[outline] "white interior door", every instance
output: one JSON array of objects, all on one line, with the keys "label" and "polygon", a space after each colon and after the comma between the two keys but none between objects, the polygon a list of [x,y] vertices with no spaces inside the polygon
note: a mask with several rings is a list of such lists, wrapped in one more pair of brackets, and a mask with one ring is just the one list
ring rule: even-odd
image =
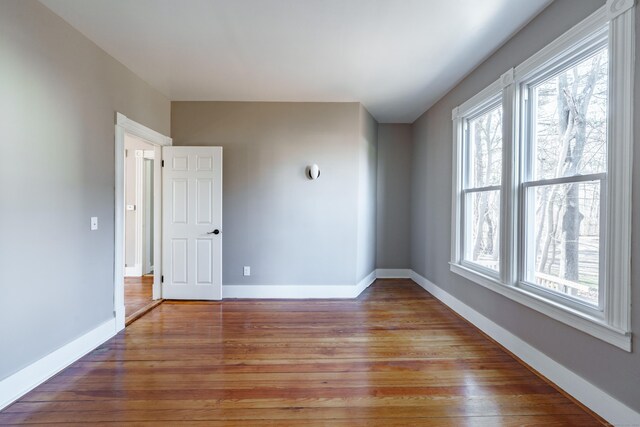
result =
[{"label": "white interior door", "polygon": [[162,294],[165,299],[219,300],[222,296],[221,284],[222,280],[222,147],[163,147],[163,281]]}]

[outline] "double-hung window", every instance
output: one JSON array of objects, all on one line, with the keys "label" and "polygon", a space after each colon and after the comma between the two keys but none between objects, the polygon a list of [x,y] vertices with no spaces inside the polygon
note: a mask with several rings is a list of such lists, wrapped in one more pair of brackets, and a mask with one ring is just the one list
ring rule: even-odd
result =
[{"label": "double-hung window", "polygon": [[498,276],[500,271],[500,224],[502,177],[502,97],[494,97],[478,111],[464,119],[463,127],[464,137],[464,182],[462,191],[463,231],[463,262],[484,271],[487,275]]},{"label": "double-hung window", "polygon": [[564,304],[597,314],[602,309],[604,292],[603,245],[606,241],[605,222],[607,211],[606,198],[607,168],[609,80],[608,31],[602,31],[578,48],[571,49],[556,59],[557,66],[544,65],[521,84],[524,101],[522,110],[523,124],[522,144],[523,174],[521,197],[522,201],[522,258],[521,283],[533,291]]},{"label": "double-hung window", "polygon": [[451,270],[473,281],[554,318],[624,349],[630,350],[630,268],[631,192],[634,26],[634,2],[609,1],[606,5],[520,65],[508,71],[486,89],[453,110],[454,143]]}]

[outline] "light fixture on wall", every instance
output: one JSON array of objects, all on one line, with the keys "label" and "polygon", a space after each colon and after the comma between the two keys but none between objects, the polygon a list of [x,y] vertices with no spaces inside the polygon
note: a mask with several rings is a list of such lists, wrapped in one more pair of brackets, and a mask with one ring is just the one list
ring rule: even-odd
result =
[{"label": "light fixture on wall", "polygon": [[312,164],[306,168],[306,174],[309,179],[314,180],[318,178],[320,176],[320,172],[319,168],[317,164]]}]

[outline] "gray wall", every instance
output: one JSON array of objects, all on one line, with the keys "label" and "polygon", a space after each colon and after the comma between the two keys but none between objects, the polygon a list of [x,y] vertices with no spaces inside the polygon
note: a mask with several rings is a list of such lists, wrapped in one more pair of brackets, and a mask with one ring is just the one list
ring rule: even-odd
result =
[{"label": "gray wall", "polygon": [[377,268],[410,268],[411,261],[410,256],[411,231],[410,214],[411,189],[412,141],[412,126],[408,124],[380,124],[378,128],[377,213]]},{"label": "gray wall", "polygon": [[[450,247],[452,137],[451,110],[497,79],[503,72],[521,62],[604,4],[604,0],[557,0],[414,123],[414,143],[412,187],[412,268],[448,292],[560,363],[638,411],[640,407],[640,354],[626,352],[538,313],[451,273],[448,266]],[[638,345],[637,335],[640,331],[640,292],[634,291],[640,280],[640,239],[632,239],[632,281],[634,288],[632,295],[632,329],[635,335],[634,348]],[[640,162],[640,150],[635,150],[633,236],[640,233]],[[636,63],[636,100],[640,100],[640,64]],[[640,135],[640,105],[636,104],[636,135]],[[636,16],[636,23],[640,25],[640,16]],[[640,29],[636,29],[636,35],[640,37]],[[640,15],[640,7],[635,12]]]},{"label": "gray wall", "polygon": [[[114,207],[114,113],[118,111],[166,135],[170,130],[170,102],[35,0],[3,0],[0,4],[0,127],[3,137],[0,146],[0,352],[0,379],[8,376],[78,337],[113,317]],[[99,230],[90,232],[90,216],[99,216]]]},{"label": "gray wall", "polygon": [[[279,284],[319,285],[326,284],[355,284],[358,253],[359,164],[364,145],[361,138],[360,105],[356,103],[277,103],[255,102],[172,102],[172,135],[175,145],[211,145],[223,147],[223,285],[254,284],[264,285]],[[305,167],[313,163],[320,165],[321,177],[311,182],[305,175]],[[251,277],[242,277],[243,265],[251,266]]]},{"label": "gray wall", "polygon": [[356,282],[360,281],[376,269],[376,235],[377,173],[378,151],[378,124],[371,114],[362,106],[360,106],[360,131],[358,149],[359,155],[358,166],[359,170],[358,179],[358,224],[357,247],[358,251],[356,273]]}]

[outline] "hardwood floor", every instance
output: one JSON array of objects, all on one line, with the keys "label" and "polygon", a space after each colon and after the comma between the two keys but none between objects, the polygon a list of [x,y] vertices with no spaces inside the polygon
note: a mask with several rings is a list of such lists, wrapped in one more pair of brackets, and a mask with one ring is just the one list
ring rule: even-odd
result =
[{"label": "hardwood floor", "polygon": [[127,324],[144,314],[145,310],[151,306],[156,305],[152,299],[152,295],[153,275],[146,275],[148,276],[136,277],[129,277],[125,278],[124,288],[125,290],[125,316],[127,320]]},{"label": "hardwood floor", "polygon": [[105,424],[235,426],[396,426],[437,425],[520,426],[601,425],[597,420],[538,377],[416,285],[407,280],[379,280],[356,300],[272,301],[229,300],[219,303],[165,302],[107,342],[0,413],[0,425],[20,423],[101,425]]}]

